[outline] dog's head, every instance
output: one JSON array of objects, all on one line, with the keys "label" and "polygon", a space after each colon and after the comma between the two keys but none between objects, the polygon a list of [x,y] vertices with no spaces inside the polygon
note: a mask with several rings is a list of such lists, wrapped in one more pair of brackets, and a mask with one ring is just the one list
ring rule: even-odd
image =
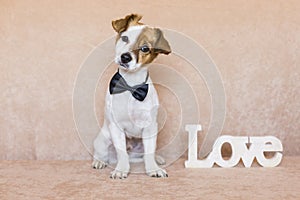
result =
[{"label": "dog's head", "polygon": [[171,51],[169,44],[165,38],[161,30],[157,28],[152,28],[145,25],[138,21],[143,17],[134,13],[123,18],[111,22],[114,29],[118,34],[116,41],[116,52],[115,61],[119,66],[128,71],[135,71],[144,65],[152,62],[156,58],[158,54],[169,54]]}]

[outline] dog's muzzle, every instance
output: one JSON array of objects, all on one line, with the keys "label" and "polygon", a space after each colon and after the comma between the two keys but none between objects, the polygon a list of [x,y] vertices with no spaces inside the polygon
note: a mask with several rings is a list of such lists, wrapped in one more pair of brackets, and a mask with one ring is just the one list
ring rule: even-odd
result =
[{"label": "dog's muzzle", "polygon": [[121,56],[121,62],[124,63],[129,63],[132,59],[131,55],[129,54],[131,53],[123,53]]}]

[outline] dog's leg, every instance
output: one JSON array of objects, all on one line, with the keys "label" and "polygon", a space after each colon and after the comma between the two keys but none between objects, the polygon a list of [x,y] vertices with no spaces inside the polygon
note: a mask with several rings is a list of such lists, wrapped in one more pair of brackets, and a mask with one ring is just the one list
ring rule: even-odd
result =
[{"label": "dog's leg", "polygon": [[96,169],[102,169],[106,167],[108,162],[108,148],[111,143],[110,133],[106,123],[105,120],[100,132],[97,137],[94,141],[94,151],[92,167]]},{"label": "dog's leg", "polygon": [[115,170],[112,171],[110,177],[114,179],[118,178],[121,179],[127,178],[129,171],[130,167],[129,162],[129,158],[126,147],[126,139],[125,134],[118,126],[113,123],[111,123],[109,127],[109,128],[111,132],[112,141],[117,153],[117,157],[118,161]]},{"label": "dog's leg", "polygon": [[148,127],[143,130],[143,135],[144,153],[144,157],[145,167],[147,175],[151,176],[152,177],[168,177],[168,176],[167,172],[159,167],[156,162],[155,159],[156,142],[157,138],[157,123],[155,122]]}]

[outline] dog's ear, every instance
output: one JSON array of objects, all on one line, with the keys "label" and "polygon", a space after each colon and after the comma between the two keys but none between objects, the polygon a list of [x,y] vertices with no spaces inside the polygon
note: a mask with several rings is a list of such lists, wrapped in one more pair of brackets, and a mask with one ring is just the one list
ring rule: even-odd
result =
[{"label": "dog's ear", "polygon": [[162,53],[167,55],[167,54],[171,53],[171,49],[169,44],[167,40],[165,38],[162,31],[160,29],[156,28],[154,28],[155,33],[156,37],[156,41],[153,48],[154,48],[154,52],[157,53]]},{"label": "dog's ear", "polygon": [[141,20],[142,16],[137,14],[130,14],[132,15],[128,15],[124,18],[112,21],[112,26],[114,30],[118,33],[120,33],[126,30],[131,25],[139,25],[143,24],[138,21]]}]

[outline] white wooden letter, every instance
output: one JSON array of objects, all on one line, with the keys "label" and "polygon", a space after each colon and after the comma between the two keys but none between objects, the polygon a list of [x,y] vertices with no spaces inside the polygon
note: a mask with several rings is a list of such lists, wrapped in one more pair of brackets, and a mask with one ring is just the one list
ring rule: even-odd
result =
[{"label": "white wooden letter", "polygon": [[[204,159],[198,161],[197,150],[197,132],[202,130],[200,125],[186,125],[186,130],[189,134],[188,144],[189,143],[188,155],[188,159],[185,163],[185,168],[211,168],[215,163],[221,167],[227,168],[236,166],[241,159],[245,167],[249,168],[252,164],[254,159],[256,158],[259,164],[264,167],[274,167],[280,164],[282,157],[282,153],[283,149],[281,141],[277,138],[273,136],[252,137],[244,136],[232,136],[224,135],[217,138],[215,142],[211,153]],[[225,143],[229,143],[231,145],[232,153],[231,157],[227,161],[222,157],[222,153],[221,151],[222,147]],[[263,152],[275,152],[274,156],[271,158],[266,158]],[[251,146],[248,149],[247,145],[250,141]]]},{"label": "white wooden letter", "polygon": [[185,130],[188,131],[189,136],[188,137],[188,159],[189,160],[185,161],[185,167],[188,168],[199,168],[199,166],[203,166],[205,168],[210,168],[213,166],[214,162],[214,161],[209,155],[206,159],[200,160],[196,159],[198,158],[197,149],[198,144],[197,141],[198,137],[197,136],[197,132],[202,130],[202,129],[201,125],[186,125]]},{"label": "white wooden letter", "polygon": [[[264,167],[274,167],[280,164],[280,163],[282,159],[282,155],[283,147],[281,141],[277,138],[273,136],[268,136],[264,137],[264,140],[260,140],[260,137],[250,137],[250,139],[253,143],[255,142],[259,144],[261,148],[261,150],[260,152],[256,154],[256,156],[258,163]],[[267,159],[264,155],[264,152],[275,152],[275,155],[271,158]]]}]

